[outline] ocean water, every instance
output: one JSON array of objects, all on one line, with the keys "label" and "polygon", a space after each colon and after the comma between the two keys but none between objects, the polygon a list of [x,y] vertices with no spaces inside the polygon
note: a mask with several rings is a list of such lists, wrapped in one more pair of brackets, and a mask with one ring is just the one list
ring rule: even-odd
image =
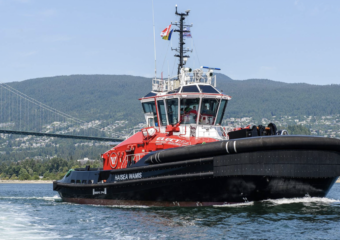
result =
[{"label": "ocean water", "polygon": [[52,191],[52,184],[0,184],[0,239],[158,239],[293,239],[340,239],[340,184],[335,184],[326,198],[308,198],[269,200],[261,202],[251,202],[244,204],[221,206],[223,207],[190,208],[130,207],[81,205],[62,202],[56,192]]}]

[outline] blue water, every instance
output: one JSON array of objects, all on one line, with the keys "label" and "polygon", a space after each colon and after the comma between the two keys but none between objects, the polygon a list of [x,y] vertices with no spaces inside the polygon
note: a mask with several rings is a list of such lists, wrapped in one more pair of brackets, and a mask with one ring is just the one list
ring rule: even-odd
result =
[{"label": "blue water", "polygon": [[0,184],[0,239],[136,239],[284,239],[340,239],[340,184],[335,184],[326,198],[314,198],[284,199],[221,207],[195,208],[165,208],[98,206],[70,204],[62,202],[56,193],[52,191],[52,184]]}]

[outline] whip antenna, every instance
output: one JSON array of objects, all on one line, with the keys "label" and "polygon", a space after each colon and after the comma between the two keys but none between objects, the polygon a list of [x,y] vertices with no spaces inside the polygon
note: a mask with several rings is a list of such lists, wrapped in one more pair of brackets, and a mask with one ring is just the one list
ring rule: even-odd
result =
[{"label": "whip antenna", "polygon": [[155,28],[154,13],[154,9],[153,0],[152,0],[152,4],[153,20],[153,26],[154,42],[154,50],[155,66],[155,78],[157,78],[157,74],[156,59],[156,49],[155,34]]}]

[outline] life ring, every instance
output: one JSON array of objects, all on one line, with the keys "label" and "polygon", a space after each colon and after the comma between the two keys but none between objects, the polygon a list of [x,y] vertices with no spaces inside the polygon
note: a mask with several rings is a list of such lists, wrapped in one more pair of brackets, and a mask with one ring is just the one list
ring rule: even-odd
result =
[{"label": "life ring", "polygon": [[118,163],[118,158],[116,153],[114,152],[112,152],[109,158],[109,163],[112,169],[115,169],[117,167]]}]

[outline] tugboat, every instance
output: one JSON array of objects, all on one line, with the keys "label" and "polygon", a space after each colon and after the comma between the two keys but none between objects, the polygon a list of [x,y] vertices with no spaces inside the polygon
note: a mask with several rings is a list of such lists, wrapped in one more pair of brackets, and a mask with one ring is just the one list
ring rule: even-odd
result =
[{"label": "tugboat", "polygon": [[250,126],[229,132],[221,125],[230,97],[216,88],[216,77],[213,73],[220,68],[202,67],[194,70],[185,66],[188,52],[183,47],[185,34],[189,32],[184,21],[190,12],[178,13],[176,5],[176,14],[180,18],[179,23],[173,23],[179,35],[179,47],[175,56],[179,58],[178,75],[172,79],[152,79],[152,91],[139,99],[142,105],[147,126],[140,131],[101,155],[103,162],[103,169],[82,168],[67,172],[64,178],[53,183],[53,189],[58,192],[63,201],[82,204],[115,205],[178,206],[210,206],[278,198],[325,197],[340,174],[340,140],[329,138],[309,136],[289,136],[285,130],[278,131],[273,123],[266,126]]}]

